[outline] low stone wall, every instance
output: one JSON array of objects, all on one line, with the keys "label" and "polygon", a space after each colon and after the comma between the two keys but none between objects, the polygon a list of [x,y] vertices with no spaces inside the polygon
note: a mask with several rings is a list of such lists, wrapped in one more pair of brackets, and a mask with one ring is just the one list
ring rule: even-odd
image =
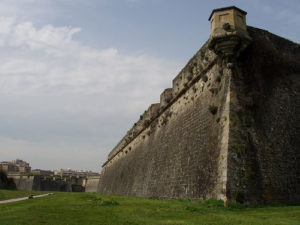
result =
[{"label": "low stone wall", "polygon": [[85,190],[84,184],[85,178],[69,177],[62,178],[56,177],[51,177],[40,175],[29,176],[25,175],[9,175],[8,177],[12,178],[14,181],[18,190],[39,191],[49,191],[70,192],[84,192]]},{"label": "low stone wall", "polygon": [[14,175],[8,175],[8,177],[13,179],[15,184],[16,184],[16,188],[19,190],[24,190],[30,191],[34,190],[32,189],[34,181],[34,176],[30,176]]},{"label": "low stone wall", "polygon": [[87,179],[86,183],[85,192],[92,192],[96,193],[97,191],[100,179],[100,176],[88,176]]}]

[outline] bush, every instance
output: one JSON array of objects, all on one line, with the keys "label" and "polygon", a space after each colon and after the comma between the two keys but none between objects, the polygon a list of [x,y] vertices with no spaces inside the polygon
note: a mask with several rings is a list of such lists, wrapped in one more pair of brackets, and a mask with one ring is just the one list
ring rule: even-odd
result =
[{"label": "bush", "polygon": [[16,185],[13,180],[12,178],[8,178],[5,172],[1,171],[0,172],[0,188],[7,189],[16,189]]}]

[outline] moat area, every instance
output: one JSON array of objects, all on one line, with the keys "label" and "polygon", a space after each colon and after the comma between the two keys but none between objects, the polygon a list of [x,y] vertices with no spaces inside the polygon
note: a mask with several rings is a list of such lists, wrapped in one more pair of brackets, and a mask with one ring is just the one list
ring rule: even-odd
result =
[{"label": "moat area", "polygon": [[[214,200],[203,201],[177,200],[163,200],[152,198],[142,198],[111,195],[104,195],[89,193],[61,193],[55,192],[54,194],[46,197],[5,204],[0,205],[0,215],[1,225],[9,225],[13,224],[24,225],[64,225],[69,224],[76,225],[135,225],[172,225],[176,224],[181,225],[250,225],[256,224],[263,225],[280,225],[284,224],[293,225],[299,224],[300,218],[300,206],[277,205],[264,207],[254,206],[248,208],[239,204],[233,204],[225,208],[223,202]],[[41,192],[28,192],[0,190],[0,200],[4,198],[23,195],[36,194]]]}]

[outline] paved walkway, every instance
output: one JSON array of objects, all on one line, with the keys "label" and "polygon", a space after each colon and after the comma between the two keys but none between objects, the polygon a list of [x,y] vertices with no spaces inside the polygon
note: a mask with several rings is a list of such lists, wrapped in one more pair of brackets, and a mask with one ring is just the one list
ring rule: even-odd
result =
[{"label": "paved walkway", "polygon": [[[1,204],[13,202],[21,201],[29,199],[30,197],[21,197],[23,198],[18,198],[5,200],[1,200],[0,203]],[[52,193],[46,193],[48,194],[44,194],[33,196],[32,197],[33,198],[38,198],[43,197],[54,194]]]}]

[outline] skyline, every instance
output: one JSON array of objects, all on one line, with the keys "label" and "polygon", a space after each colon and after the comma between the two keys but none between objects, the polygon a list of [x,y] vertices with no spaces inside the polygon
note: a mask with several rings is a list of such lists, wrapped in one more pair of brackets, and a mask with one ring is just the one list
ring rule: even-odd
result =
[{"label": "skyline", "polygon": [[248,12],[246,24],[266,30],[299,43],[300,33],[296,28],[300,18],[298,14],[300,5],[297,1],[281,2],[277,0],[272,2],[255,0],[250,2],[226,1],[226,5],[215,1],[199,1],[117,0],[113,1],[79,0],[75,1],[65,0],[17,0],[13,2],[5,0],[0,3],[0,44],[1,50],[0,77],[1,93],[0,100],[1,110],[0,145],[1,161],[20,158],[31,163],[32,167],[42,169],[68,168],[99,171],[108,154],[148,107],[152,103],[158,102],[161,92],[172,85],[172,80],[209,37],[209,26],[208,17],[213,9],[225,6],[234,5]]}]

